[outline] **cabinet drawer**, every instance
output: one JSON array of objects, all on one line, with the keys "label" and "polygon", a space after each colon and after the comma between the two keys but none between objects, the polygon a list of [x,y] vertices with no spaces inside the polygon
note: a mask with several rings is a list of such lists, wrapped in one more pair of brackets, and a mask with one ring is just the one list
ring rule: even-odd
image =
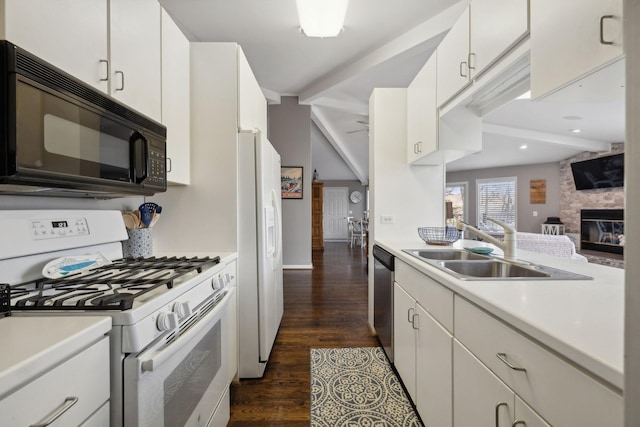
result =
[{"label": "cabinet drawer", "polygon": [[[553,425],[564,426],[599,427],[603,426],[614,427],[623,425],[623,401],[622,396],[540,346],[462,298],[455,296],[455,336],[462,343],[527,403]],[[497,357],[500,352],[512,366],[526,369],[526,371],[518,371],[509,367]]]},{"label": "cabinet drawer", "polygon": [[107,336],[95,344],[69,359],[38,378],[26,384],[11,395],[0,401],[0,414],[2,414],[2,425],[13,426],[27,426],[41,422],[45,419],[55,410],[61,407],[67,397],[74,397],[79,400],[54,422],[50,424],[50,427],[79,425],[86,420],[99,408],[109,400],[109,342]]},{"label": "cabinet drawer", "polygon": [[439,283],[403,262],[396,258],[395,267],[395,281],[399,284],[424,308],[439,322],[449,331],[453,331],[453,293],[448,289]]}]

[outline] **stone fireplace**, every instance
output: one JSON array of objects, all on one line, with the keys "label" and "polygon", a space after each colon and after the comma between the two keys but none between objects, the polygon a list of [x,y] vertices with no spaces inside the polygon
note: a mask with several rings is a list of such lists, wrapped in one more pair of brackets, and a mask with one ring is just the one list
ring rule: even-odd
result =
[{"label": "stone fireplace", "polygon": [[624,209],[582,209],[580,217],[580,249],[622,255],[624,248]]}]

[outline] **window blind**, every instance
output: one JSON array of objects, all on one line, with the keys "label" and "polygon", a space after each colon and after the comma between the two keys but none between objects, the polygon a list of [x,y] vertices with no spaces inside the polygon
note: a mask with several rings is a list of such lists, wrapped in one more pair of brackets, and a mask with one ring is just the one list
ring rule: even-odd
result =
[{"label": "window blind", "polygon": [[479,229],[490,232],[502,232],[503,228],[487,220],[488,217],[499,220],[516,228],[517,209],[516,196],[517,177],[509,177],[507,178],[498,178],[477,180],[477,208],[478,216],[477,223]]}]

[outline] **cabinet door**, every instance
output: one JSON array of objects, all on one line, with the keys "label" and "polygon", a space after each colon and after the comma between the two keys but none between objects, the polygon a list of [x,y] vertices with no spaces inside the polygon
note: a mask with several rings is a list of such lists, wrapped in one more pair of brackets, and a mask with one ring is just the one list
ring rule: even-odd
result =
[{"label": "cabinet door", "polygon": [[416,76],[407,89],[407,156],[409,164],[423,157],[430,154],[438,149],[437,132],[438,114],[436,104],[436,55],[434,54]]},{"label": "cabinet door", "polygon": [[160,5],[157,0],[110,0],[110,30],[109,34],[111,45],[111,80],[110,89],[111,95],[127,105],[158,121],[161,121],[161,17]]},{"label": "cabinet door", "polygon": [[548,423],[543,420],[540,416],[523,401],[517,396],[515,396],[515,420],[513,426],[514,427],[520,426],[525,427],[552,427]]},{"label": "cabinet door", "polygon": [[512,391],[456,340],[454,340],[453,349],[454,360],[453,393],[454,422],[456,427],[468,427],[487,426],[510,427],[514,418],[514,395]]},{"label": "cabinet door", "polygon": [[416,335],[416,406],[419,414],[426,426],[439,426],[443,427],[452,426],[452,345],[453,337],[434,319],[420,305],[416,304],[416,312],[418,316],[418,329]]},{"label": "cabinet door", "polygon": [[416,360],[415,333],[412,322],[415,311],[415,300],[400,287],[398,283],[394,283],[393,339],[394,353],[394,365],[413,402],[416,402],[416,378],[415,374]]},{"label": "cabinet door", "polygon": [[167,159],[168,165],[167,178],[169,182],[179,184],[190,184],[190,82],[189,78],[190,52],[189,42],[165,10],[163,8],[162,13],[162,122],[167,128]]},{"label": "cabinet door", "polygon": [[469,51],[469,7],[467,7],[456,23],[451,29],[437,48],[437,105],[441,106],[469,83],[468,57]]},{"label": "cabinet door", "polygon": [[470,74],[472,78],[478,75],[527,34],[528,30],[528,0],[473,0],[470,9],[470,53],[469,62]]},{"label": "cabinet door", "polygon": [[531,90],[532,98],[537,98],[553,91],[614,61],[622,56],[622,0],[531,0]]},{"label": "cabinet door", "polygon": [[56,0],[4,0],[5,39],[30,52],[88,84],[107,93],[108,89],[108,72],[106,60],[108,60],[107,0]]}]

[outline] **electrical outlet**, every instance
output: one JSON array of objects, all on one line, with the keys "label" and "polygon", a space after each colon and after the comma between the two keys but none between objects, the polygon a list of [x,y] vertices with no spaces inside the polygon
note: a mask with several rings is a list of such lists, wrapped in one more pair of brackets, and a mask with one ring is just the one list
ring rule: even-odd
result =
[{"label": "electrical outlet", "polygon": [[380,218],[381,225],[382,224],[393,224],[394,222],[394,218],[393,216],[385,215],[387,216],[383,215]]},{"label": "electrical outlet", "polygon": [[536,217],[538,216],[538,212],[537,211],[533,211],[533,216]]}]

